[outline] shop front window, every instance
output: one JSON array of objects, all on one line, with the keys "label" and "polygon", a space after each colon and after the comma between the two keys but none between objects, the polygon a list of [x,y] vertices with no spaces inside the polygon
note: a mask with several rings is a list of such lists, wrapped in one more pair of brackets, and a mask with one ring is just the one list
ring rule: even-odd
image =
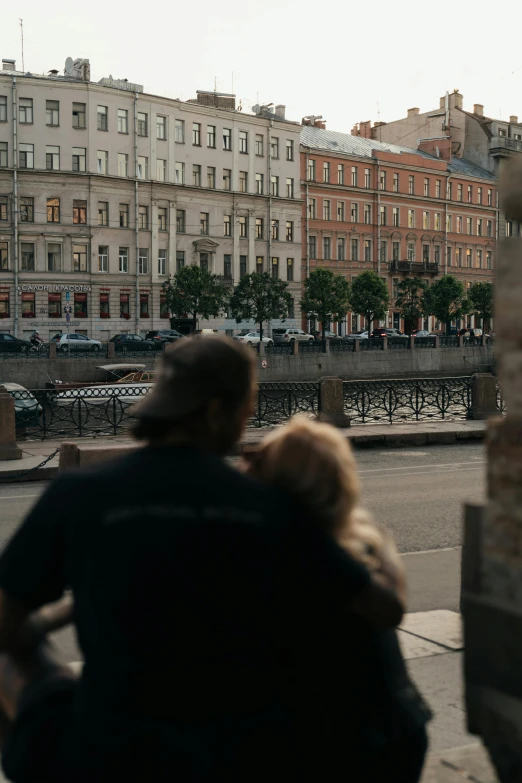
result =
[{"label": "shop front window", "polygon": [[24,292],[22,295],[22,318],[35,318],[35,293]]},{"label": "shop front window", "polygon": [[5,318],[9,318],[10,314],[10,307],[9,292],[0,292],[0,319]]},{"label": "shop front window", "polygon": [[149,318],[149,295],[141,293],[140,296],[140,318]]},{"label": "shop front window", "polygon": [[100,318],[110,318],[109,301],[109,293],[100,293]]},{"label": "shop front window", "polygon": [[130,320],[130,307],[129,303],[130,295],[126,293],[120,293],[120,317],[126,320]]},{"label": "shop front window", "polygon": [[87,293],[74,293],[74,318],[88,318],[88,312]]},{"label": "shop front window", "polygon": [[160,318],[165,319],[169,319],[169,312],[165,295],[161,294],[160,297]]},{"label": "shop front window", "polygon": [[61,302],[61,293],[48,293],[48,314],[50,318],[60,318],[62,313]]}]

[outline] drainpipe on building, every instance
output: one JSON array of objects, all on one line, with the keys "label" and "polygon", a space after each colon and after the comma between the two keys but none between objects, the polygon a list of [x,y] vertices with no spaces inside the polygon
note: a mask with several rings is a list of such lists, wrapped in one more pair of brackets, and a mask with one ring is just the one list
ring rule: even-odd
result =
[{"label": "drainpipe on building", "polygon": [[136,316],[135,320],[136,326],[136,334],[139,334],[140,301],[139,282],[139,196],[138,173],[138,138],[137,133],[138,111],[138,93],[135,93],[134,106],[134,145],[135,167],[135,252],[136,256],[135,260],[136,276],[135,301],[136,311]]},{"label": "drainpipe on building", "polygon": [[13,217],[14,239],[14,251],[13,255],[14,265],[14,336],[18,338],[19,332],[19,295],[18,291],[19,283],[19,233],[18,229],[19,207],[18,176],[17,121],[16,79],[16,76],[12,76],[12,88],[13,140]]}]

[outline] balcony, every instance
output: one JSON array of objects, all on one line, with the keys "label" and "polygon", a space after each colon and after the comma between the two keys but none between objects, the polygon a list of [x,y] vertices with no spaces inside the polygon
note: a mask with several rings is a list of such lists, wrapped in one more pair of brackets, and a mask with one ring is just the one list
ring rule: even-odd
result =
[{"label": "balcony", "polygon": [[439,264],[436,262],[413,262],[406,260],[392,260],[390,263],[390,272],[394,273],[421,274],[426,274],[437,275],[439,272]]},{"label": "balcony", "polygon": [[230,276],[217,275],[218,281],[224,286],[228,288],[233,288],[234,284],[233,278]]},{"label": "balcony", "polygon": [[500,136],[493,136],[490,140],[489,148],[491,156],[498,157],[508,157],[513,152],[522,152],[522,141]]}]

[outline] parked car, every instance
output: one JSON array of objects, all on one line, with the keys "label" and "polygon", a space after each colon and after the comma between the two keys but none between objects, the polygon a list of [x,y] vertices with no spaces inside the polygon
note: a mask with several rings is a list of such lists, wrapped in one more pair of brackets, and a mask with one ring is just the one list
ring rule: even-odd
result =
[{"label": "parked car", "polygon": [[126,353],[132,351],[146,352],[160,350],[163,348],[163,341],[146,340],[140,336],[135,334],[117,334],[110,339],[110,342],[115,343],[115,351],[121,353]]},{"label": "parked car", "polygon": [[101,350],[102,344],[100,341],[92,339],[82,334],[71,333],[62,335],[57,343],[57,351],[63,353],[80,351],[97,353]]},{"label": "parked car", "polygon": [[290,328],[277,328],[272,330],[272,336],[275,343],[286,343],[300,341],[312,343],[314,341],[314,337],[300,329]]},{"label": "parked car", "polygon": [[24,387],[16,383],[8,382],[0,383],[14,399],[15,421],[17,426],[29,426],[38,424],[39,417],[42,412],[42,408],[33,394]]},{"label": "parked car", "polygon": [[162,343],[170,343],[174,342],[183,337],[183,336],[179,331],[171,329],[165,329],[161,330],[152,330],[146,333],[146,340],[156,340]]},{"label": "parked car", "polygon": [[15,336],[5,333],[0,333],[0,353],[9,352],[28,353],[32,346],[30,341],[14,337]]},{"label": "parked car", "polygon": [[[339,335],[330,330],[325,330],[325,338],[332,340],[339,340],[343,337]],[[316,340],[322,340],[323,338],[322,330],[315,330],[311,332],[311,333]]]},{"label": "parked car", "polygon": [[427,330],[417,330],[413,336],[416,338],[435,337],[437,336],[432,334]]},{"label": "parked car", "polygon": [[[260,341],[260,333],[257,331],[251,331],[246,334],[242,335],[235,335],[233,339],[248,345],[258,345]],[[262,344],[269,345],[273,345],[274,343],[273,339],[267,336],[263,336]]]},{"label": "parked car", "polygon": [[58,333],[56,334],[50,338],[49,342],[52,343],[58,343],[63,335],[63,333]]},{"label": "parked car", "polygon": [[353,333],[351,333],[345,336],[344,339],[368,339],[368,331],[366,330],[360,330]]},{"label": "parked car", "polygon": [[407,339],[407,336],[405,335],[397,329],[393,328],[386,328],[377,328],[372,331],[370,336],[373,338],[380,338],[384,337],[393,338],[402,338]]}]

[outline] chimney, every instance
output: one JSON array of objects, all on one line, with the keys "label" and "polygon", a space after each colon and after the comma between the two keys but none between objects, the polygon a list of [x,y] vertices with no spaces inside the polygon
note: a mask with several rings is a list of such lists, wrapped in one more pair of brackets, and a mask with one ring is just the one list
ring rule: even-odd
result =
[{"label": "chimney", "polygon": [[7,71],[15,71],[16,69],[16,61],[11,59],[3,58],[2,59],[2,70]]},{"label": "chimney", "polygon": [[510,118],[510,123],[513,124],[518,124],[518,116],[514,115],[511,115]]},{"label": "chimney", "polygon": [[285,120],[285,114],[286,106],[284,105],[276,105],[275,110],[275,114],[277,118],[281,120]]},{"label": "chimney", "polygon": [[407,116],[408,118],[413,117],[419,115],[419,108],[415,107],[416,108],[411,108],[407,110]]},{"label": "chimney", "polygon": [[480,104],[474,104],[474,114],[478,116],[483,117],[484,115],[484,106]]}]

